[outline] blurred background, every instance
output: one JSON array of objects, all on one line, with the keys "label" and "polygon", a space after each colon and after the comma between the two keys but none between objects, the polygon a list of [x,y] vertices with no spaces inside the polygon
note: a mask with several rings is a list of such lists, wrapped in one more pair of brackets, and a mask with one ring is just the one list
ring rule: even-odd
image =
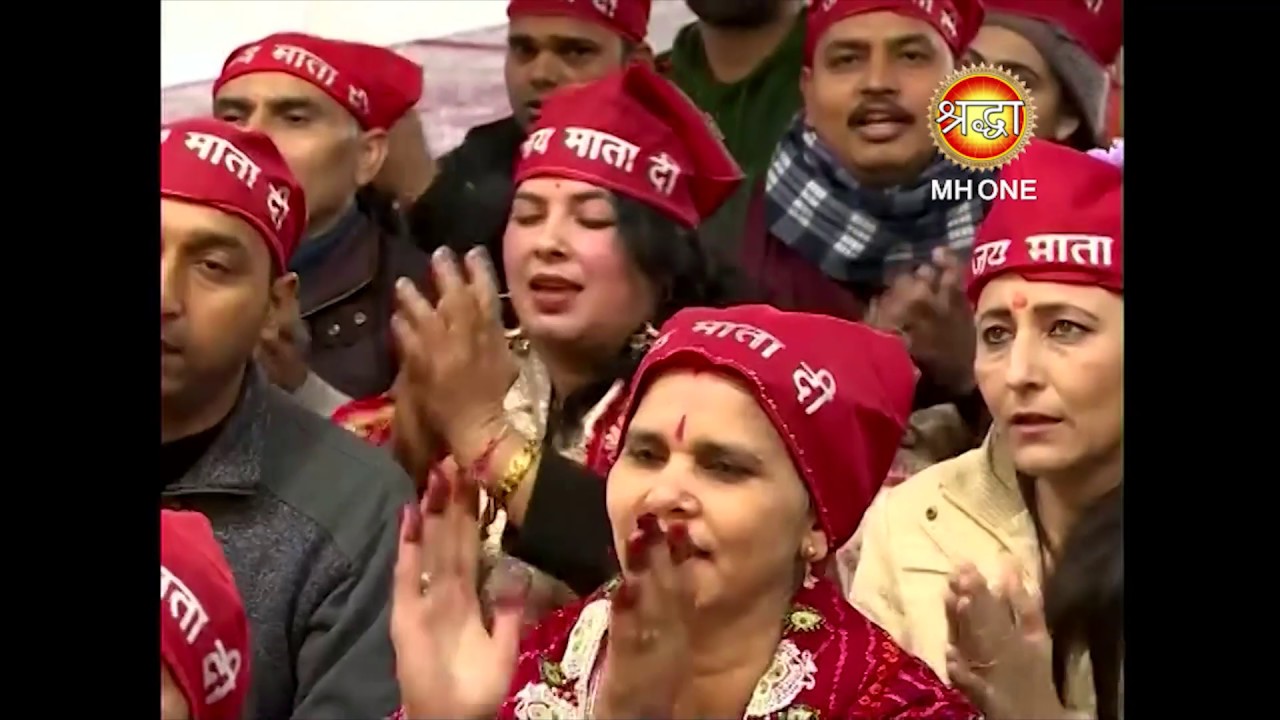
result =
[{"label": "blurred background", "polygon": [[[424,66],[425,94],[417,106],[432,154],[437,157],[460,143],[468,128],[500,118],[509,112],[502,71],[505,48],[506,0],[161,0],[161,121],[209,113],[210,88],[229,52],[239,45],[274,32],[295,31],[388,46]],[[694,19],[683,1],[654,2],[649,39],[656,53],[667,49],[678,28]]]}]

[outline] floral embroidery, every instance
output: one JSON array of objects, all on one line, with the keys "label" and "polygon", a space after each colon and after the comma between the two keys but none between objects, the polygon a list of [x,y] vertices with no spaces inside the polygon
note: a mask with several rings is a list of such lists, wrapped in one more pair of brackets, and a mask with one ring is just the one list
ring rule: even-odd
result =
[{"label": "floral embroidery", "polygon": [[581,613],[570,634],[561,666],[568,680],[585,680],[594,665],[595,660],[608,626],[609,612],[609,601],[602,598],[588,604]]},{"label": "floral embroidery", "polygon": [[555,688],[563,687],[566,683],[566,679],[559,663],[547,659],[544,657],[539,659],[539,665],[540,675],[543,683]]},{"label": "floral embroidery", "polygon": [[[589,696],[589,681],[608,627],[609,609],[608,596],[619,581],[616,577],[606,588],[604,596],[586,605],[571,630],[561,663],[539,658],[540,682],[527,684],[518,694],[515,716],[524,720],[533,720],[568,717],[580,712],[574,702]],[[811,652],[799,648],[784,635],[768,669],[757,683],[744,715],[750,718],[773,718],[777,720],[820,720],[818,713],[806,705],[790,706],[803,690],[815,688],[817,668]],[[787,616],[785,633],[812,632],[823,627],[826,621],[820,612],[806,605],[797,604]]]},{"label": "floral embroidery", "polygon": [[746,717],[766,717],[788,707],[803,690],[813,688],[816,683],[817,668],[810,651],[800,651],[790,639],[784,638],[779,644],[769,668],[757,684],[746,710]]},{"label": "floral embroidery", "polygon": [[525,685],[516,695],[515,717],[525,720],[575,720],[581,717],[579,710],[571,701],[562,697],[552,688],[542,683]]},{"label": "floral embroidery", "polygon": [[[939,681],[922,663],[895,646],[885,633],[849,606],[836,586],[827,578],[819,578],[815,589],[799,589],[783,620],[783,635],[766,670],[756,684],[743,715],[745,720],[840,720],[851,717],[933,717],[951,720],[977,720],[981,716],[962,695]],[[542,629],[535,647],[551,648],[550,659],[558,658],[564,685],[554,689],[546,679],[559,679],[541,670],[542,656],[533,647],[521,655],[517,692],[505,702],[498,718],[527,720],[592,716],[593,695],[598,691],[609,616],[609,594],[618,584],[612,581],[603,593],[599,591],[582,606],[553,617]]]},{"label": "floral embroidery", "polygon": [[784,633],[799,632],[811,632],[821,628],[824,620],[821,614],[812,608],[797,604],[788,615],[785,621],[784,628]]}]

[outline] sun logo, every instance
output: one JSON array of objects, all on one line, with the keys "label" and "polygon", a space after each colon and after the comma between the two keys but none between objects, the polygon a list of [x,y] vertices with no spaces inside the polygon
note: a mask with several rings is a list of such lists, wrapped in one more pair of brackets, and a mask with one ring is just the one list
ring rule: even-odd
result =
[{"label": "sun logo", "polygon": [[930,106],[929,125],[935,144],[942,153],[959,166],[971,169],[999,168],[1016,158],[1034,135],[1035,125],[1035,108],[1029,91],[1017,76],[1001,67],[982,64],[959,69],[941,83]]}]

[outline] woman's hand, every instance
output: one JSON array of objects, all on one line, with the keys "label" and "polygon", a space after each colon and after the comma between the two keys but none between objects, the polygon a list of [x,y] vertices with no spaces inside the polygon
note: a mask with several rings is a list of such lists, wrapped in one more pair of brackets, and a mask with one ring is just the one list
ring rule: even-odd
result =
[{"label": "woman's hand", "polygon": [[965,268],[951,251],[939,248],[933,252],[932,262],[898,278],[874,302],[868,317],[868,324],[902,333],[906,340],[911,354],[934,381],[958,396],[966,394],[974,388],[973,365],[976,336],[972,312],[964,293]]},{"label": "woman's hand", "polygon": [[482,247],[466,253],[466,278],[451,251],[441,247],[432,257],[433,276],[441,299],[433,306],[410,281],[402,279],[396,284],[397,308],[391,323],[400,351],[407,388],[424,419],[465,463],[475,460],[460,453],[476,443],[476,434],[501,426],[504,398],[518,372],[501,324],[501,312],[494,269]]},{"label": "woman's hand", "polygon": [[689,574],[680,567],[693,553],[686,524],[673,524],[663,533],[654,515],[644,515],[638,521],[638,528],[628,540],[624,562],[624,578],[612,600],[608,639],[601,683],[591,717],[621,720],[673,716],[677,693],[686,674],[689,655],[689,630],[694,606],[694,591]]},{"label": "woman's hand", "polygon": [[415,400],[420,394],[415,392],[409,383],[407,375],[402,368],[388,393],[394,404],[394,412],[391,423],[390,444],[394,458],[421,489],[429,471],[442,449],[442,442],[429,423]]},{"label": "woman's hand", "polygon": [[476,575],[481,551],[477,520],[479,489],[451,465],[432,472],[422,504],[404,509],[395,575],[391,621],[391,635],[396,657],[396,672],[406,718],[480,719],[494,717],[507,693],[515,669],[524,602],[525,583],[511,581],[493,605],[492,632],[486,630],[477,593]]},{"label": "woman's hand", "polygon": [[992,593],[985,579],[971,564],[962,565],[951,576],[945,604],[950,633],[947,657],[947,670],[952,683],[963,692],[992,720],[1055,720],[1072,717],[1060,701],[1052,677],[1051,644],[1040,601],[1026,591],[1021,582],[1019,569],[1012,562],[1006,570],[999,592]]}]

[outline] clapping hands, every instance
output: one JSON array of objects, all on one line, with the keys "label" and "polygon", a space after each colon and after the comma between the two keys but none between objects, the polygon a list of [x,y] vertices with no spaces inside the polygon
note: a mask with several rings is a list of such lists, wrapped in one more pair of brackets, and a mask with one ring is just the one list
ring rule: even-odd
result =
[{"label": "clapping hands", "polygon": [[951,251],[941,248],[934,251],[931,262],[894,279],[887,290],[875,300],[868,315],[868,324],[901,333],[907,341],[911,354],[934,381],[958,396],[968,393],[974,386],[972,366],[976,339],[972,312],[965,295],[965,271],[962,263]]},{"label": "clapping hands", "polygon": [[961,565],[951,576],[945,606],[949,629],[949,647],[947,653],[947,671],[953,684],[962,691],[992,720],[1059,720],[1071,716],[1060,701],[1052,678],[1051,643],[1040,600],[1025,590],[1017,565],[1009,561],[997,591],[993,592],[984,578],[972,564]]},{"label": "clapping hands", "polygon": [[486,627],[476,587],[481,548],[477,519],[479,496],[477,485],[448,461],[432,472],[422,503],[403,509],[391,615],[391,634],[396,656],[396,673],[407,718],[477,719],[494,717],[507,693],[515,670],[528,576],[507,577],[498,582],[501,589],[493,603],[491,629]]}]

